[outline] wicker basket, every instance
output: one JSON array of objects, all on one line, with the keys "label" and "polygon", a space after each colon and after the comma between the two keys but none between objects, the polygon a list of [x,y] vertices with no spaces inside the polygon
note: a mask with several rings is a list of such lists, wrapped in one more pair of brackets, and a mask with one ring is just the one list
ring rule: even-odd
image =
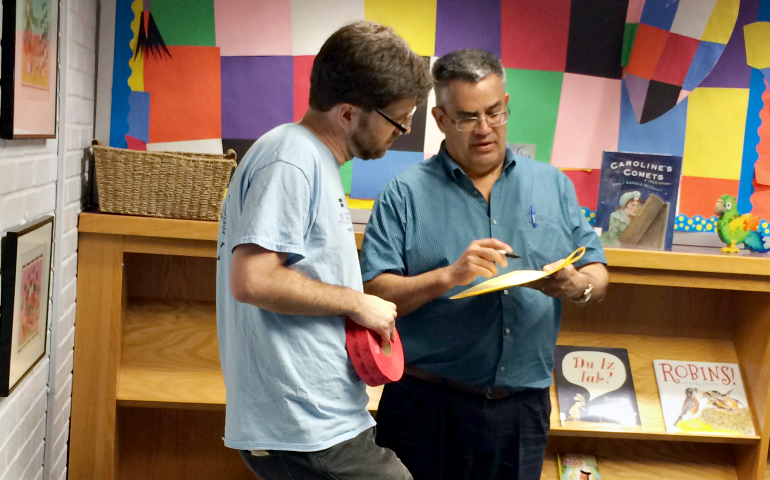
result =
[{"label": "wicker basket", "polygon": [[94,151],[96,180],[100,212],[196,220],[219,220],[224,195],[232,170],[236,165],[236,153],[231,149],[225,155],[127,150],[102,146],[95,140],[92,145]]}]

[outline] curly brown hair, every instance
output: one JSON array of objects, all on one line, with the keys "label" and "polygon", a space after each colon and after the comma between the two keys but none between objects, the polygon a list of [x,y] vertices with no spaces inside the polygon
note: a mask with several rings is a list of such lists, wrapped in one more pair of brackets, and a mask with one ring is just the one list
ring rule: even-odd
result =
[{"label": "curly brown hair", "polygon": [[411,50],[405,40],[390,28],[374,22],[360,21],[342,27],[327,39],[315,59],[312,67],[309,104],[313,109],[326,112],[340,103],[350,103],[368,111],[383,108],[402,99],[415,98],[418,103],[425,101],[433,84],[429,69],[429,59],[421,57]]}]

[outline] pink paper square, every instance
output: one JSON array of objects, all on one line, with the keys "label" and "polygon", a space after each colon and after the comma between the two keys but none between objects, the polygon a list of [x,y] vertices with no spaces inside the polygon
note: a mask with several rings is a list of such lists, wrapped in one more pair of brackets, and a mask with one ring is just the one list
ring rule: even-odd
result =
[{"label": "pink paper square", "polygon": [[565,73],[563,81],[551,160],[551,164],[560,168],[575,168],[592,169],[601,167],[603,151],[616,151],[618,146],[620,114],[621,80]]},{"label": "pink paper square", "polygon": [[283,2],[268,0],[214,0],[215,12],[216,44],[220,47],[221,56],[259,56],[292,55],[292,41],[291,2]]}]

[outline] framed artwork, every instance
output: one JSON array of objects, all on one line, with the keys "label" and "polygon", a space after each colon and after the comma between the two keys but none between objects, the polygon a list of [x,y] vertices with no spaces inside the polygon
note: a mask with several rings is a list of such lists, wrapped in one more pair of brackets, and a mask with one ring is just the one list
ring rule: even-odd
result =
[{"label": "framed artwork", "polygon": [[57,85],[58,75],[57,65],[58,13],[58,0],[2,0],[2,38],[0,45],[2,52],[0,71],[0,137],[8,139],[25,138],[55,138],[56,130]]},{"label": "framed artwork", "polygon": [[6,397],[45,354],[47,344],[49,293],[53,230],[53,216],[45,216],[15,229],[10,230],[2,240],[2,251],[0,261],[1,282],[0,287],[0,397]]}]

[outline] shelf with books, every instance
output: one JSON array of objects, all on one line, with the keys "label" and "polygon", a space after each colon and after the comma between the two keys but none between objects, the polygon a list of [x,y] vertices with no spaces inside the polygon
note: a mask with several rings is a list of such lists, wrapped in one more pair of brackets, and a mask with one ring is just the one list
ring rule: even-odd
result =
[{"label": "shelf with books", "polygon": [[[575,446],[595,445],[611,452],[612,447],[621,449],[610,457],[639,470],[637,475],[611,478],[672,477],[626,456],[640,447],[644,451],[672,454],[668,468],[677,470],[678,478],[737,478],[741,480],[759,480],[764,478],[768,438],[766,414],[770,374],[770,296],[765,285],[752,284],[739,286],[722,279],[723,273],[715,270],[708,255],[692,258],[688,255],[665,252],[635,252],[631,255],[615,250],[608,250],[611,285],[605,302],[584,309],[566,302],[558,344],[624,349],[628,351],[642,426],[636,430],[590,425],[561,427],[558,414],[552,416],[552,431],[549,446],[562,452],[596,454],[602,465],[602,453],[591,448],[575,451]],[[732,363],[739,367],[756,434],[751,436],[666,432],[652,360],[662,360]],[[749,257],[727,259],[728,268],[721,270],[744,279],[753,276],[766,280],[770,269],[770,258]],[[695,458],[677,454],[683,444],[706,452],[727,450],[731,456],[726,465],[706,463],[689,473],[685,473]],[[688,273],[699,270],[701,284],[682,286],[680,282]],[[653,285],[637,279],[653,278],[653,272],[678,267],[684,270],[670,270],[671,277],[657,276]],[[752,273],[740,275],[735,271],[735,260],[747,260]],[[624,265],[627,283],[617,281],[617,264]],[[677,461],[689,466],[684,470],[676,466]],[[725,260],[717,257],[714,262],[724,264]],[[718,459],[709,452],[708,460]],[[671,259],[667,265],[662,259]],[[650,261],[640,263],[644,257]]]},{"label": "shelf with books", "polygon": [[641,423],[641,426],[627,426],[616,423],[597,423],[566,421],[563,426],[559,416],[559,404],[556,393],[556,387],[552,385],[551,392],[552,413],[551,418],[551,436],[571,436],[639,439],[667,441],[682,441],[720,443],[740,443],[751,444],[760,442],[760,437],[755,435],[746,436],[704,433],[667,433],[665,425],[653,365],[654,359],[687,360],[696,359],[715,362],[737,363],[737,358],[732,341],[721,339],[688,338],[562,331],[557,343],[563,345],[627,349],[628,353]]},{"label": "shelf with books", "polygon": [[557,442],[549,442],[540,480],[558,480],[557,453],[581,453],[596,456],[601,480],[634,479],[700,480],[737,480],[741,478],[735,469],[734,449],[718,444],[702,444],[666,442],[664,449],[654,442],[598,438],[588,438],[560,437]]}]

